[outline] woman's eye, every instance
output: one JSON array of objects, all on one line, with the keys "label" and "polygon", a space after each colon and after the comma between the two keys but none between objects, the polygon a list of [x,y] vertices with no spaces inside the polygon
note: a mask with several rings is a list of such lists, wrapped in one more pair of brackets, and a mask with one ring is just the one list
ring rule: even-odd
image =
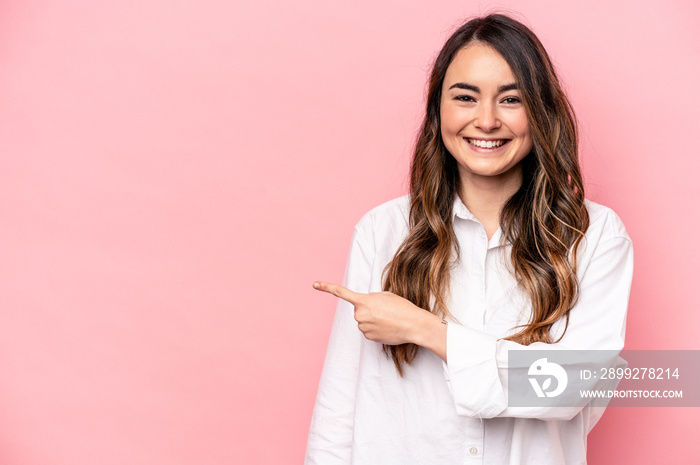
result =
[{"label": "woman's eye", "polygon": [[461,96],[456,96],[455,99],[456,100],[463,102],[473,102],[476,100],[472,97],[467,95],[459,95]]},{"label": "woman's eye", "polygon": [[507,104],[516,104],[521,103],[521,100],[519,98],[515,97],[508,97],[504,99],[503,102]]}]

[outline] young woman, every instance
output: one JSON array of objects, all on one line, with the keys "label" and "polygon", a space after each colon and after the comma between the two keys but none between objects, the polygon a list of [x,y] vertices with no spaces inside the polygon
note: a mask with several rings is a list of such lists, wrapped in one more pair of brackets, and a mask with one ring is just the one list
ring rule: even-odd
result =
[{"label": "young woman", "polygon": [[317,281],[314,288],[337,295],[339,300],[312,420],[306,464],[586,464],[586,437],[602,412],[588,404],[574,407],[509,407],[507,396],[508,349],[623,349],[625,320],[632,274],[632,244],[615,212],[585,199],[578,159],[576,126],[572,111],[543,45],[526,26],[506,16],[492,15],[467,22],[448,39],[435,61],[430,77],[425,119],[418,136],[411,171],[411,193],[370,211],[356,226],[343,286]]}]

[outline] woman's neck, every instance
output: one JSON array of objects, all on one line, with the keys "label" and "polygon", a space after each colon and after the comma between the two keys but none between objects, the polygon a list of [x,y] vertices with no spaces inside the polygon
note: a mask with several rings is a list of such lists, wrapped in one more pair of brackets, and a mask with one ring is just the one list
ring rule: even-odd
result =
[{"label": "woman's neck", "polygon": [[518,168],[498,176],[481,176],[470,173],[460,173],[460,190],[459,195],[462,202],[483,226],[489,240],[500,226],[500,216],[501,210],[506,201],[519,189],[522,182],[522,175],[519,165]]}]

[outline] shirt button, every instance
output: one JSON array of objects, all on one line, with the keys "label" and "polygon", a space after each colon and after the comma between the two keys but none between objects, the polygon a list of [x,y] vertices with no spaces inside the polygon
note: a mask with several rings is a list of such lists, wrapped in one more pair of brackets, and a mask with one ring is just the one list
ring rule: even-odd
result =
[{"label": "shirt button", "polygon": [[473,455],[477,455],[478,453],[478,449],[475,447],[471,447],[469,450],[470,454]]}]

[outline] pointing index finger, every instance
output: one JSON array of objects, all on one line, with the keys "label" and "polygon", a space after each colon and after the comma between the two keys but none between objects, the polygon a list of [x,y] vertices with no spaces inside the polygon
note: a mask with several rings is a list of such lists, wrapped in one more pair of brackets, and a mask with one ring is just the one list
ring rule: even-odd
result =
[{"label": "pointing index finger", "polygon": [[318,290],[332,294],[354,305],[356,305],[361,298],[362,294],[356,293],[340,285],[336,284],[319,281],[313,283],[313,287]]}]

